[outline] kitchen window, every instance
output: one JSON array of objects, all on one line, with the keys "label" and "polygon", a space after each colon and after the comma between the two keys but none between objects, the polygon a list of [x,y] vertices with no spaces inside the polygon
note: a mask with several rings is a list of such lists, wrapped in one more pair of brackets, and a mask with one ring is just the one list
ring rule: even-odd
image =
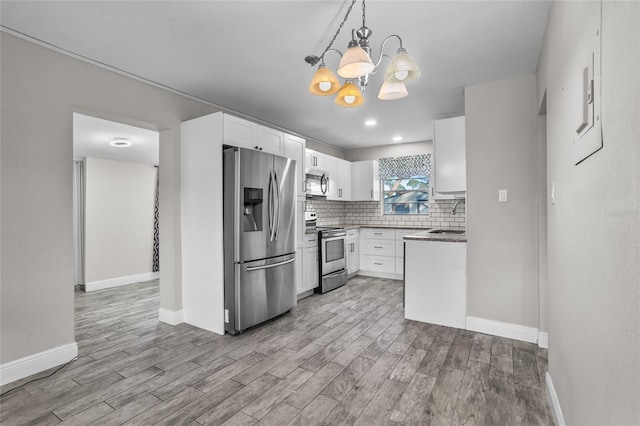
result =
[{"label": "kitchen window", "polygon": [[413,176],[408,178],[397,178],[385,179],[383,182],[383,207],[385,215],[404,215],[408,214],[419,215],[428,215],[429,211],[429,176]]},{"label": "kitchen window", "polygon": [[426,154],[410,156],[382,158],[379,162],[379,172],[382,185],[382,191],[383,195],[381,203],[382,213],[386,215],[429,215],[429,190],[431,167],[431,154]]}]

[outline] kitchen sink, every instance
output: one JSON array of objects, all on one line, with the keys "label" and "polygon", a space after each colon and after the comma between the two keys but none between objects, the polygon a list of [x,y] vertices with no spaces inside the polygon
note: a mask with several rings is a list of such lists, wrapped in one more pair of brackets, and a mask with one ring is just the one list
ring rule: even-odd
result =
[{"label": "kitchen sink", "polygon": [[435,230],[430,230],[429,233],[438,234],[463,234],[466,232],[463,230],[458,230],[438,229],[433,229]]}]

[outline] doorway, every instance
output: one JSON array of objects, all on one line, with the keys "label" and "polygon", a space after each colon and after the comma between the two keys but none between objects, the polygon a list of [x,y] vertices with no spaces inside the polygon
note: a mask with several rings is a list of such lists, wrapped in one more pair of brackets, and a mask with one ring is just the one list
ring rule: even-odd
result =
[{"label": "doorway", "polygon": [[74,197],[74,240],[75,274],[74,285],[85,291],[92,291],[144,282],[159,279],[159,132],[86,115],[73,113]]}]

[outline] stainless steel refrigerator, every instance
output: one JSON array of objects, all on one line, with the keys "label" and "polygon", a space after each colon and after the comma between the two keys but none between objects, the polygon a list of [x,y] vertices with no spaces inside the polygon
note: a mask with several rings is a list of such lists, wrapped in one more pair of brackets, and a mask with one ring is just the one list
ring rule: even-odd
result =
[{"label": "stainless steel refrigerator", "polygon": [[290,310],[297,302],[294,264],[295,260],[295,160],[257,151],[234,147],[224,149],[224,192],[223,196],[224,226],[225,327],[227,333],[235,334]]}]

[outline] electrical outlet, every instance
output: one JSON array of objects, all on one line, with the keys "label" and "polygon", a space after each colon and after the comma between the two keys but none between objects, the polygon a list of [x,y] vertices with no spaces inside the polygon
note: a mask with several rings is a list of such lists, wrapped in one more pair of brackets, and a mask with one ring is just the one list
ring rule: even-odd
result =
[{"label": "electrical outlet", "polygon": [[499,191],[499,202],[507,202],[508,200],[508,192],[506,189],[502,189],[500,190]]},{"label": "electrical outlet", "polygon": [[229,311],[230,310],[226,309],[224,311],[224,319],[225,323],[229,323]]}]

